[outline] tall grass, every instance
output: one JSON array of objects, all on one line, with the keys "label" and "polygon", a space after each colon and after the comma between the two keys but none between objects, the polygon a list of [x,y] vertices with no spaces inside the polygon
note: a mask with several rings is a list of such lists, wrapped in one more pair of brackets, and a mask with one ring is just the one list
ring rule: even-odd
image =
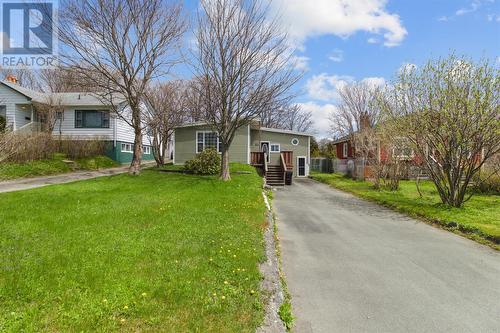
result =
[{"label": "tall grass", "polygon": [[9,162],[22,163],[40,160],[51,159],[54,154],[59,153],[65,154],[68,158],[75,159],[101,155],[105,155],[106,146],[106,142],[102,141],[97,138],[90,140],[83,140],[70,137],[58,138],[46,133],[19,133],[10,133],[0,134],[0,162]]}]

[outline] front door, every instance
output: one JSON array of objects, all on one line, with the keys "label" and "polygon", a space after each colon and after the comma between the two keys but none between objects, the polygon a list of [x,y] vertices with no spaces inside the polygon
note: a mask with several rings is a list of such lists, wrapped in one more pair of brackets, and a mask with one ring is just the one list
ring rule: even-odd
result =
[{"label": "front door", "polygon": [[271,162],[270,161],[270,142],[264,141],[262,141],[261,144],[261,152],[263,152],[265,154],[267,163]]},{"label": "front door", "polygon": [[297,157],[297,176],[300,177],[305,177],[306,175],[306,157]]}]

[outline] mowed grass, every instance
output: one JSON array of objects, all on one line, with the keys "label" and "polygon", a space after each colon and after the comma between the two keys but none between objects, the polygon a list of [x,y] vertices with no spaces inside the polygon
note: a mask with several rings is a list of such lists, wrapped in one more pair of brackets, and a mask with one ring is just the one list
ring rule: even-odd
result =
[{"label": "mowed grass", "polygon": [[[39,160],[22,163],[0,163],[0,180],[7,180],[19,178],[43,176],[66,173],[74,171],[68,163],[64,162],[65,158],[64,155],[56,154],[53,159],[43,160]],[[105,156],[96,156],[94,157],[90,157],[78,159],[74,161],[75,163],[76,170],[94,170],[115,167],[120,164]]]},{"label": "mowed grass", "polygon": [[[262,179],[255,173],[234,175],[231,182],[223,183],[212,177],[161,173],[150,169],[137,177],[121,175],[0,195],[0,331],[11,332],[88,332],[93,331],[148,332],[254,332],[263,318],[263,307],[259,290],[260,274],[257,265],[264,257],[262,232],[265,222],[265,211],[261,190]],[[254,171],[252,167],[233,165],[232,170]]]},{"label": "mowed grass", "polygon": [[420,217],[453,230],[457,229],[472,236],[485,239],[500,245],[500,195],[490,195],[476,194],[461,208],[452,208],[442,205],[437,191],[433,183],[429,181],[421,182],[420,187],[423,195],[421,199],[416,188],[415,181],[401,181],[400,189],[394,192],[383,190],[375,190],[370,182],[353,180],[338,174],[325,174],[315,173],[310,177],[339,189],[353,193],[363,198],[374,201],[416,217]]}]

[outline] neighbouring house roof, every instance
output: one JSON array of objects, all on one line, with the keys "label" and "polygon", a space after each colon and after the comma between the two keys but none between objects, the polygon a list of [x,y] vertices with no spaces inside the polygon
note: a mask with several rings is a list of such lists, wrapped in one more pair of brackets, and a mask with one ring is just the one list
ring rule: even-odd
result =
[{"label": "neighbouring house roof", "polygon": [[[64,106],[86,106],[107,105],[97,94],[81,92],[59,93],[42,93],[31,90],[14,83],[6,81],[0,81],[4,85],[17,92],[23,95],[33,102],[46,103],[50,101],[54,103],[59,103]],[[117,105],[124,101],[117,97],[117,98]]]},{"label": "neighbouring house roof", "polygon": [[[308,136],[312,137],[313,135],[309,133],[302,132],[289,130],[272,128],[260,127],[257,125],[251,125],[252,127],[251,128],[255,130],[278,133],[286,134],[290,134],[304,136]],[[210,125],[206,122],[198,121],[200,122],[197,122],[189,123],[177,126],[175,127],[178,128],[194,127],[201,126],[205,126]]]},{"label": "neighbouring house roof", "polygon": [[345,135],[347,136],[344,136],[332,141],[332,144],[337,144],[351,141],[351,139],[349,135]]}]

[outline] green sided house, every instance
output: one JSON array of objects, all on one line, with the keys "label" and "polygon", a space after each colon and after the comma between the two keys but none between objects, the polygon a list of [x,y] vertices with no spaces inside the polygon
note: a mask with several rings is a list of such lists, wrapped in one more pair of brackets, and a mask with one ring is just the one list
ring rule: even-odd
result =
[{"label": "green sided house", "polygon": [[[287,173],[295,177],[305,177],[309,176],[310,152],[310,134],[286,130],[261,127],[258,123],[254,122],[249,125],[241,127],[236,133],[229,151],[230,162],[235,162],[254,165],[263,172],[269,185],[284,185]],[[174,164],[183,164],[205,149],[212,148],[220,150],[218,134],[211,129],[206,123],[193,123],[177,127],[173,135],[174,145]]]}]

